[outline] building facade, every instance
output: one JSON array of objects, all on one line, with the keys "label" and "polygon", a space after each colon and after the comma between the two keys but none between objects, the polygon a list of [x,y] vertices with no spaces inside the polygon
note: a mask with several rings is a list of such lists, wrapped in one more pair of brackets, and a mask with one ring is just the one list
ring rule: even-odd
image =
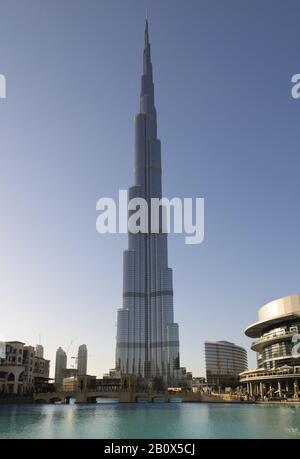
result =
[{"label": "building facade", "polygon": [[65,378],[76,377],[78,376],[78,370],[75,368],[63,368],[62,370],[61,368],[60,376],[63,381]]},{"label": "building facade", "polygon": [[300,380],[300,294],[296,294],[278,299],[263,306],[258,310],[259,321],[245,329],[245,335],[256,340],[252,342],[251,349],[257,353],[257,368],[240,374],[240,380],[243,384],[251,396],[279,398],[284,396],[298,398]]},{"label": "building facade", "polygon": [[[118,310],[117,323],[116,368],[124,374],[133,374],[148,378],[162,377],[168,384],[180,378],[179,337],[178,323],[174,323],[172,270],[168,264],[167,234],[162,231],[162,221],[159,222],[159,231],[151,234],[151,211],[147,215],[149,232],[128,233],[128,249],[124,252],[123,263],[123,307]],[[146,21],[145,38],[143,58],[143,73],[141,82],[140,111],[134,120],[135,130],[135,149],[134,184],[129,190],[129,200],[136,198],[143,198],[150,208],[151,198],[162,198],[161,161],[161,146],[157,134],[157,118],[154,100],[154,88],[148,28],[148,21]],[[129,218],[133,214],[129,211]]]},{"label": "building facade", "polygon": [[206,367],[207,385],[219,389],[224,389],[227,387],[236,387],[239,383],[239,374],[248,369],[247,353],[245,349],[230,342],[224,341],[219,341],[215,342],[205,342],[205,359]]},{"label": "building facade", "polygon": [[37,344],[35,348],[35,355],[40,358],[43,358],[44,356],[44,349],[42,345],[41,344]]},{"label": "building facade", "polygon": [[60,346],[56,352],[55,372],[55,383],[57,387],[62,387],[63,379],[62,371],[67,368],[67,355],[64,350],[63,350]]},{"label": "building facade", "polygon": [[33,373],[34,387],[36,392],[41,392],[45,391],[49,389],[49,383],[50,361],[42,357],[40,357],[41,353],[39,351],[38,356],[35,348],[35,353],[33,367]]},{"label": "building facade", "polygon": [[96,376],[86,375],[77,375],[75,376],[71,376],[63,379],[63,390],[64,392],[85,391],[96,391],[97,387],[97,380]]},{"label": "building facade", "polygon": [[35,348],[32,346],[27,346],[23,343],[18,341],[13,341],[5,343],[5,353],[0,360],[0,395],[29,395],[33,392],[39,390],[40,386],[49,383],[49,373],[50,361],[43,358],[37,357]]},{"label": "building facade", "polygon": [[78,351],[77,362],[78,374],[81,375],[86,375],[87,373],[87,364],[88,352],[87,347],[85,344],[81,344],[83,345],[80,345]]}]

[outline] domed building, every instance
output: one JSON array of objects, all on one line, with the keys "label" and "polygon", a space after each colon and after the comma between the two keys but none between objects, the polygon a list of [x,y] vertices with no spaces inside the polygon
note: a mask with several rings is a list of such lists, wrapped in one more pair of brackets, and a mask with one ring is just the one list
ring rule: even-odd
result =
[{"label": "domed building", "polygon": [[299,398],[300,376],[300,294],[295,294],[271,302],[261,307],[258,314],[259,321],[249,326],[245,331],[245,335],[256,340],[252,342],[251,349],[257,353],[257,369],[244,372],[240,374],[240,382],[247,388],[247,392],[252,396],[275,398],[280,398],[284,397],[293,398]]}]

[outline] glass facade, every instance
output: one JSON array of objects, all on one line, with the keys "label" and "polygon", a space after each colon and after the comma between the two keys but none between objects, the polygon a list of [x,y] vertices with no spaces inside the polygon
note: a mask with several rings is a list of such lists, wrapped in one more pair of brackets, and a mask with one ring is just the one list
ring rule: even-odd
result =
[{"label": "glass facade", "polygon": [[239,373],[247,370],[248,366],[246,350],[241,347],[226,341],[220,341],[216,342],[205,342],[205,358],[206,366],[207,384],[216,387],[224,388],[225,387],[231,387],[237,385],[238,381]]}]

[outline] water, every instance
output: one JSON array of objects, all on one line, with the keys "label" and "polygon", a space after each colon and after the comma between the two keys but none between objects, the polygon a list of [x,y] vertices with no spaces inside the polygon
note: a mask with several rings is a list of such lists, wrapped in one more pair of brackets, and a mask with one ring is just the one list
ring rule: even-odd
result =
[{"label": "water", "polygon": [[300,406],[280,405],[268,405],[212,404],[201,403],[173,404],[114,404],[104,403],[92,405],[0,405],[0,438],[89,438],[122,439],[142,438],[149,439],[167,439],[238,438],[300,438]]}]

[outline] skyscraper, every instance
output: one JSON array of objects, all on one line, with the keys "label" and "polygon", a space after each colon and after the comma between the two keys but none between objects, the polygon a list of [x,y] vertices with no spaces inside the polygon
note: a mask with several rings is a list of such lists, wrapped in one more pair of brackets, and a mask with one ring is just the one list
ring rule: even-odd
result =
[{"label": "skyscraper", "polygon": [[83,344],[79,346],[78,351],[78,357],[77,355],[78,362],[77,360],[78,375],[86,375],[87,373],[87,354],[88,356],[87,346],[84,344]]},{"label": "skyscraper", "polygon": [[60,347],[59,347],[56,352],[55,372],[55,384],[59,386],[61,386],[63,381],[62,372],[67,366],[67,355],[64,350]]},{"label": "skyscraper", "polygon": [[[166,381],[170,382],[177,379],[179,367],[179,339],[178,324],[174,323],[172,270],[168,265],[167,234],[162,232],[160,223],[160,233],[136,234],[128,232],[128,249],[124,251],[123,264],[123,307],[118,310],[116,356],[116,368],[122,372],[134,374],[148,378],[161,377]],[[148,27],[148,22],[146,19],[145,38],[143,57],[143,73],[141,81],[140,111],[134,119],[135,131],[135,153],[134,184],[129,190],[128,196],[130,201],[133,197],[146,199],[149,208],[148,217],[149,228],[151,228],[151,219],[150,204],[151,198],[162,198],[161,169],[161,146],[157,136],[157,119],[154,101],[154,89]]]}]

